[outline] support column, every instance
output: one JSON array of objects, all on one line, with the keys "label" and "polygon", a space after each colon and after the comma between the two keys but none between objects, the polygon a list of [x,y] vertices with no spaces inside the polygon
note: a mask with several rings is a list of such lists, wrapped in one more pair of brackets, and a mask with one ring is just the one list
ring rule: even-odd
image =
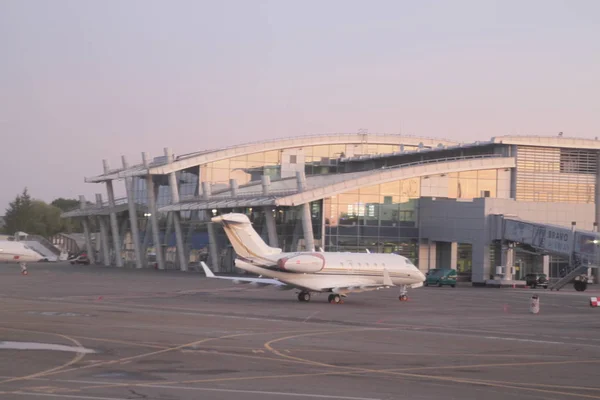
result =
[{"label": "support column", "polygon": [[144,167],[148,169],[146,177],[146,182],[148,202],[148,206],[152,231],[152,235],[155,251],[157,264],[159,270],[165,270],[165,264],[162,249],[162,245],[160,241],[160,236],[156,198],[155,187],[153,179],[149,172],[149,162],[147,154],[143,151],[142,156]]},{"label": "support column", "polygon": [[425,272],[436,268],[436,261],[437,255],[436,246],[436,242],[428,239],[421,239],[421,243],[419,247],[418,267],[420,271]]},{"label": "support column", "polygon": [[550,278],[550,256],[548,255],[543,255],[542,258],[542,273],[545,274],[548,279]]},{"label": "support column", "polygon": [[595,192],[595,222],[597,223],[597,227],[600,222],[600,152],[598,152],[597,157],[596,179]]},{"label": "support column", "polygon": [[[113,185],[112,180],[108,180],[110,181],[106,181],[108,201],[110,209],[110,223],[113,241],[114,250],[115,258],[115,263],[117,267],[123,267],[123,264],[121,254],[121,243],[120,239],[118,223],[116,214],[114,210],[115,206],[115,202]],[[103,160],[104,172],[106,175],[109,171],[108,160]]]},{"label": "support column", "polygon": [[[187,271],[187,261],[185,257],[185,251],[179,213],[180,212],[174,211],[172,213],[174,229],[175,229],[177,253],[179,261],[180,271]],[[169,184],[171,192],[171,203],[176,204],[180,202],[178,186],[177,180],[175,171],[169,174]],[[165,147],[165,155],[170,165],[173,161],[173,155],[171,150]]]},{"label": "support column", "polygon": [[[95,252],[93,248],[90,233],[89,225],[87,216],[83,216],[82,223],[84,230],[84,234],[86,245],[86,250],[91,264],[95,264]],[[80,202],[80,207],[83,211],[86,207],[86,203],[85,196],[81,195],[79,196]]]},{"label": "support column", "polygon": [[458,261],[458,243],[456,242],[451,242],[450,247],[450,267],[451,269],[455,270],[457,269]]},{"label": "support column", "polygon": [[502,264],[505,269],[504,280],[512,280],[513,278],[512,270],[514,267],[514,255],[515,251],[513,243],[508,243],[503,245],[502,252]]},{"label": "support column", "polygon": [[[303,234],[305,242],[305,251],[315,251],[314,242],[314,236],[312,226],[312,221],[310,207],[310,203],[305,203],[301,205],[301,216],[302,220]],[[302,192],[306,190],[306,180],[304,171],[297,171],[296,175],[298,191]]]},{"label": "support column", "polygon": [[278,242],[278,238],[276,229],[276,225],[275,218],[273,214],[273,210],[271,206],[269,206],[264,208],[265,215],[267,227],[268,236],[269,240],[269,246],[277,248],[279,247]]},{"label": "support column", "polygon": [[207,228],[209,239],[209,254],[211,263],[211,267],[212,267],[214,271],[221,272],[220,269],[218,253],[218,249],[215,232],[214,225],[210,220],[207,224]]},{"label": "support column", "polygon": [[[136,268],[142,268],[144,264],[144,260],[142,258],[140,246],[140,240],[139,231],[135,201],[133,182],[133,177],[126,177],[125,181],[128,203],[128,207],[130,223],[130,228],[134,249]],[[122,157],[122,164],[124,169],[128,169],[128,164],[124,155]]]},{"label": "support column", "polygon": [[231,195],[232,197],[236,197],[238,193],[238,186],[239,188],[237,181],[234,179],[230,179],[230,185]]},{"label": "support column", "polygon": [[[211,266],[217,271],[220,272],[218,249],[214,225],[211,221],[212,214],[207,214],[211,211],[207,210],[206,212],[207,230],[209,237],[209,254]],[[210,182],[202,182],[202,199],[206,201],[210,200],[211,193],[211,189]],[[229,181],[233,191],[234,186],[237,195],[237,182],[233,179]]]},{"label": "support column", "polygon": [[[263,210],[265,217],[269,242],[269,246],[277,248],[278,246],[278,240],[276,228],[275,219],[273,213],[273,206],[264,206]],[[271,184],[270,177],[262,175],[261,179],[262,187],[262,194],[266,196],[269,194],[270,184]]]},{"label": "support column", "polygon": [[480,241],[474,241],[472,245],[472,282],[473,286],[483,286],[490,277],[490,275],[496,271],[492,271],[490,259],[490,245],[482,240]]},{"label": "support column", "polygon": [[[110,266],[109,244],[107,228],[106,223],[104,216],[99,215],[97,219],[99,224],[100,230],[101,243],[103,263],[104,266]],[[96,202],[99,208],[102,206],[102,194],[96,194]]]}]

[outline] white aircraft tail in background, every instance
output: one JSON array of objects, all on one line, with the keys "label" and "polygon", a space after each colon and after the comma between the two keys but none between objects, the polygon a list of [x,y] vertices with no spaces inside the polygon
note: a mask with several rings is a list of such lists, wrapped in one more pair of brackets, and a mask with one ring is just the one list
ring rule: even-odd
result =
[{"label": "white aircraft tail in background", "polygon": [[312,293],[329,293],[329,303],[341,303],[341,297],[354,292],[360,292],[398,286],[400,290],[400,301],[407,300],[407,288],[422,287],[425,277],[409,259],[396,254],[360,253],[294,252],[285,254],[281,249],[268,246],[256,232],[247,216],[243,214],[231,213],[212,218],[213,222],[222,224],[227,235],[238,256],[235,262],[236,267],[260,276],[260,278],[230,277],[215,276],[205,263],[201,263],[207,277],[230,280],[236,283],[249,283],[260,286],[273,285],[284,288],[301,290],[297,298],[301,301],[309,301]]}]

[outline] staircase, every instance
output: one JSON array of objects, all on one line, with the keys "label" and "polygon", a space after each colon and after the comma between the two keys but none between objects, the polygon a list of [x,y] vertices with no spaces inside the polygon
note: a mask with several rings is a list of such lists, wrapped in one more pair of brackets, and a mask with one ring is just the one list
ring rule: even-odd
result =
[{"label": "staircase", "polygon": [[20,232],[15,235],[15,239],[26,244],[38,253],[45,257],[50,261],[58,261],[62,259],[61,255],[62,253],[60,249],[53,245],[50,241],[43,237],[38,235],[31,235]]},{"label": "staircase", "polygon": [[566,275],[560,279],[550,286],[550,290],[557,290],[557,291],[573,280],[576,276],[587,273],[587,266],[576,266]]}]

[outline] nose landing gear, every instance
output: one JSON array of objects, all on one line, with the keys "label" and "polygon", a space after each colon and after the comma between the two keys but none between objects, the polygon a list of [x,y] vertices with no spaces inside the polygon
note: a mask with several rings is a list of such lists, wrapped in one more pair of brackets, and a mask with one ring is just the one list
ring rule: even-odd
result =
[{"label": "nose landing gear", "polygon": [[407,301],[408,299],[407,293],[407,289],[406,285],[400,285],[400,289],[399,300],[402,301]]}]

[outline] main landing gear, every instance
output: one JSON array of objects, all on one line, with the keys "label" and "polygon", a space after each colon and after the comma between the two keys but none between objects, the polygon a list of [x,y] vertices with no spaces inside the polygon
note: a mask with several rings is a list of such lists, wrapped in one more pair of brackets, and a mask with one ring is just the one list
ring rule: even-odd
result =
[{"label": "main landing gear", "polygon": [[406,285],[400,285],[400,289],[399,300],[402,301],[408,301],[407,290]]},{"label": "main landing gear", "polygon": [[340,295],[336,294],[330,294],[328,298],[329,303],[334,304],[338,304],[343,303]]},{"label": "main landing gear", "polygon": [[309,292],[303,292],[305,291],[298,293],[298,300],[301,302],[309,302],[311,298],[311,296]]}]

